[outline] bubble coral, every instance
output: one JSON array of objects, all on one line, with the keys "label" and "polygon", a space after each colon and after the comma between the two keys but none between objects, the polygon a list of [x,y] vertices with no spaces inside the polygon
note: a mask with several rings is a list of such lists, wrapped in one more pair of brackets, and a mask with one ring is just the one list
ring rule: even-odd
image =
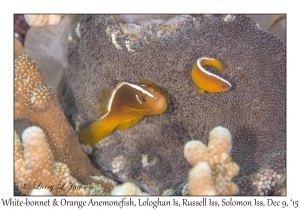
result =
[{"label": "bubble coral", "polygon": [[[282,175],[285,170],[286,120],[286,46],[278,37],[259,28],[253,20],[245,15],[178,16],[164,22],[145,27],[132,23],[121,26],[112,15],[88,15],[81,19],[79,26],[71,32],[68,51],[69,65],[66,72],[64,92],[67,114],[72,120],[78,132],[102,116],[97,110],[97,104],[103,90],[114,86],[120,81],[136,83],[143,78],[155,82],[170,93],[167,111],[159,116],[147,117],[128,130],[114,132],[96,145],[98,149],[94,155],[97,163],[104,171],[113,172],[118,178],[146,184],[155,193],[160,194],[170,189],[179,192],[188,175],[189,166],[182,154],[184,144],[191,139],[200,139],[206,144],[210,131],[219,124],[229,129],[233,137],[232,159],[241,167],[239,173],[234,179],[239,188],[239,195],[254,195],[257,190],[251,177],[260,173],[260,169],[266,168]],[[232,84],[232,90],[222,93],[197,93],[190,74],[193,65],[200,56],[208,56],[219,60],[223,63],[226,74],[224,78]],[[207,67],[210,72],[216,69]]]},{"label": "bubble coral", "polygon": [[195,140],[189,141],[185,146],[184,151],[184,155],[187,159],[190,164],[194,166],[190,171],[189,176],[188,191],[190,195],[235,195],[238,191],[238,187],[230,180],[237,175],[239,170],[239,166],[235,163],[231,161],[231,150],[232,148],[231,135],[228,129],[219,126],[213,129],[212,129],[209,135],[209,140],[207,148],[202,142]]},{"label": "bubble coral", "polygon": [[15,58],[14,80],[15,78],[14,89],[14,94],[15,100],[14,107],[15,119],[24,118],[28,120],[33,125],[39,126],[45,133],[55,161],[66,164],[70,171],[70,174],[80,182],[84,184],[98,183],[102,185],[106,193],[109,193],[115,185],[115,182],[108,178],[102,176],[102,179],[93,179],[91,175],[100,176],[102,175],[92,164],[89,158],[82,150],[77,137],[72,128],[65,117],[61,107],[55,95],[54,91],[43,83],[42,77],[35,62],[25,55]]}]

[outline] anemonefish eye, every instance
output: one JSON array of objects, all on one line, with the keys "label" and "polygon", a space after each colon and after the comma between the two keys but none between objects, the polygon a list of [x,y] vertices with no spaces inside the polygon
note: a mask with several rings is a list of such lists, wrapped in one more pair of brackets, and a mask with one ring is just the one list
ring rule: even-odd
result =
[{"label": "anemonefish eye", "polygon": [[144,97],[142,97],[142,102],[145,103],[147,102],[147,99]]}]

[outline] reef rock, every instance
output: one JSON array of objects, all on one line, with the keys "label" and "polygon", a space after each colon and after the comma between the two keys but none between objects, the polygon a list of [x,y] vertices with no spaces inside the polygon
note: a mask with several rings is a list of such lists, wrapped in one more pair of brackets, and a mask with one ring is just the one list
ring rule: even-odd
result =
[{"label": "reef rock", "polygon": [[[239,174],[232,180],[238,185],[240,195],[273,194],[277,182],[261,191],[258,179],[264,179],[264,173],[271,176],[275,173],[281,180],[285,177],[286,133],[286,60],[285,45],[280,39],[258,27],[250,18],[242,15],[191,16],[185,15],[153,20],[152,25],[138,22],[132,23],[124,22],[114,16],[104,15],[86,15],[71,33],[69,39],[68,57],[69,65],[66,72],[64,91],[65,103],[65,111],[72,120],[78,132],[101,117],[98,108],[102,91],[108,88],[113,88],[120,81],[135,83],[142,79],[151,80],[169,92],[168,109],[162,115],[145,117],[133,127],[123,131],[116,130],[97,144],[93,157],[101,170],[120,181],[133,181],[149,193],[158,194],[166,194],[171,191],[178,195],[187,182],[190,167],[183,155],[184,144],[191,139],[198,139],[206,145],[210,130],[217,126],[221,125],[229,129],[232,134],[232,160],[240,166]],[[232,84],[232,90],[222,93],[198,93],[191,77],[192,66],[201,55],[218,59],[223,63],[225,72],[224,78]],[[215,71],[213,66],[207,70]]]}]

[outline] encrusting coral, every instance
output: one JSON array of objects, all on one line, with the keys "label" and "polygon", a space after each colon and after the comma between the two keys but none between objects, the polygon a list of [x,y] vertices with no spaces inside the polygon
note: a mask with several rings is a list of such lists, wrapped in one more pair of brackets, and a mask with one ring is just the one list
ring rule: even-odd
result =
[{"label": "encrusting coral", "polygon": [[[106,15],[86,15],[71,32],[68,47],[68,57],[69,65],[66,71],[64,94],[66,106],[65,111],[79,131],[103,116],[97,110],[97,105],[103,90],[114,86],[121,81],[136,83],[142,79],[153,81],[169,92],[168,109],[162,115],[146,117],[129,129],[122,131],[115,131],[98,143],[94,157],[99,166],[104,170],[123,180],[142,183],[146,185],[156,194],[173,191],[178,193],[186,181],[190,167],[182,153],[184,144],[191,139],[199,139],[205,143],[208,139],[209,133],[214,127],[221,125],[229,129],[233,137],[232,159],[240,166],[239,174],[233,179],[240,189],[238,195],[250,195],[257,194],[257,185],[253,185],[252,176],[261,174],[261,169],[272,170],[279,176],[284,174],[286,158],[286,46],[278,37],[262,29],[249,17],[242,15],[223,15],[199,16],[180,15],[151,26],[144,26],[134,23],[123,22],[121,26],[114,16]],[[206,56],[220,60],[224,67],[224,79],[232,84],[231,90],[221,93],[198,93],[191,77],[192,66],[200,56]],[[215,73],[216,69],[207,65],[207,70]],[[270,186],[272,191],[276,186]]]},{"label": "encrusting coral", "polygon": [[190,164],[194,166],[189,173],[188,191],[190,195],[233,195],[237,193],[238,189],[237,185],[232,182],[232,178],[238,174],[239,167],[236,163],[231,161],[231,150],[232,148],[231,135],[228,129],[220,126],[212,129],[209,135],[209,140],[207,148],[202,142],[195,140],[189,141],[185,146],[184,151],[184,155]]},{"label": "encrusting coral", "polygon": [[[14,107],[15,119],[24,118],[28,120],[33,125],[40,127],[45,133],[55,161],[67,165],[71,175],[81,183],[86,184],[98,183],[103,187],[105,193],[110,193],[111,189],[117,184],[114,181],[102,175],[100,171],[93,166],[87,155],[83,152],[77,137],[72,128],[65,117],[61,107],[55,95],[54,91],[43,83],[42,77],[35,62],[25,55],[15,58],[14,80],[14,94],[15,100]],[[91,175],[100,177],[96,179],[91,176]]]},{"label": "encrusting coral", "polygon": [[66,164],[54,161],[54,158],[45,134],[39,127],[33,126],[25,129],[22,135],[22,143],[15,131],[14,161],[15,165],[15,181],[19,188],[23,194],[40,195],[44,194],[57,195],[107,195],[101,185],[92,184],[90,185],[84,185],[78,182],[75,178],[70,175],[70,171]]}]

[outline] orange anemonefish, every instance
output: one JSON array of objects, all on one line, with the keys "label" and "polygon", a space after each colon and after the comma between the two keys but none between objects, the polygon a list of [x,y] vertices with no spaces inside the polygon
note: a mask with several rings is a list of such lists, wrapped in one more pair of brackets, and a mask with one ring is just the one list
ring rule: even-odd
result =
[{"label": "orange anemonefish", "polygon": [[227,91],[231,89],[231,85],[229,82],[222,78],[216,75],[209,72],[209,71],[205,70],[203,66],[208,65],[215,66],[218,70],[223,71],[223,67],[221,62],[219,60],[206,57],[200,57],[194,65],[192,69],[192,78],[193,80],[199,88],[199,92],[207,91],[212,92],[222,92]]},{"label": "orange anemonefish", "polygon": [[143,80],[138,84],[134,84],[123,82],[119,82],[113,90],[107,90],[104,94],[99,108],[106,114],[95,122],[90,125],[81,132],[79,136],[82,143],[87,144],[95,144],[101,139],[108,135],[116,128],[122,130],[129,128],[136,123],[145,115],[154,115],[163,113],[167,107],[168,92],[159,87],[156,83],[151,82],[147,80]]}]

